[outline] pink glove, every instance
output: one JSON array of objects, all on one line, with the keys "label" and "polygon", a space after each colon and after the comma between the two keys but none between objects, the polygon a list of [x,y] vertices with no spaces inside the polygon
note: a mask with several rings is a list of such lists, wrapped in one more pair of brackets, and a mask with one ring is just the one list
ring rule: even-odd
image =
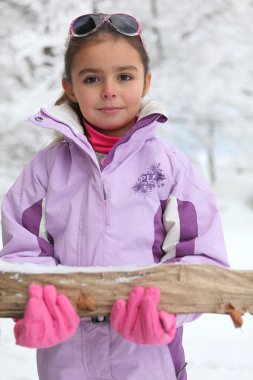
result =
[{"label": "pink glove", "polygon": [[45,348],[53,346],[71,337],[76,331],[79,325],[80,319],[67,297],[64,295],[58,295],[56,288],[52,285],[47,285],[43,286],[33,284],[29,286],[29,299],[25,311],[23,319],[18,319],[14,327],[14,332],[16,339],[16,344],[27,347],[38,348]]},{"label": "pink glove", "polygon": [[138,344],[155,345],[161,345],[170,343],[174,338],[176,330],[176,316],[157,309],[160,299],[160,292],[159,288],[152,287],[145,289],[141,286],[137,286],[132,289],[127,302],[123,300],[117,300],[113,306],[111,314],[111,323],[115,331],[127,339]]}]

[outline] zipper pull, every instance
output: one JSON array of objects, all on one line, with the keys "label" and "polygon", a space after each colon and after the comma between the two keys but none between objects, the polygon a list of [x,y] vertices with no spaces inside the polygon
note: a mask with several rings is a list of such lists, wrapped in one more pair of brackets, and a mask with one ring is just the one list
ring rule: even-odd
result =
[{"label": "zipper pull", "polygon": [[103,183],[103,193],[104,199],[106,202],[107,198],[105,188]]}]

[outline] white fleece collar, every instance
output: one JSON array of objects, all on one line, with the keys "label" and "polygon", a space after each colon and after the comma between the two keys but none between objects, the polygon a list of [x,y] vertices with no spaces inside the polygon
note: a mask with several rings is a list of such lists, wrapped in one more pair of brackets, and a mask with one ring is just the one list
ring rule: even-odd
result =
[{"label": "white fleece collar", "polygon": [[167,120],[168,118],[167,113],[164,107],[162,106],[157,102],[153,100],[142,100],[141,105],[140,112],[138,116],[138,121],[143,118],[152,114],[160,114],[166,118]]},{"label": "white fleece collar", "polygon": [[[67,124],[77,132],[83,134],[83,129],[78,117],[75,112],[68,104],[64,103],[65,104],[55,106],[55,105],[45,109],[41,109],[59,121],[61,121],[66,124]],[[138,116],[138,121],[143,118],[149,115],[154,114],[160,114],[167,119],[166,111],[160,104],[153,100],[142,100],[141,105],[140,112]]]}]

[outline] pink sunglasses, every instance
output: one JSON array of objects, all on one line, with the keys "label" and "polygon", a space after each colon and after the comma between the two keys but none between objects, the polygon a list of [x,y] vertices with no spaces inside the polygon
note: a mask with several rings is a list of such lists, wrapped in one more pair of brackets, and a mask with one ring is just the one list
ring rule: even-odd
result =
[{"label": "pink sunglasses", "polygon": [[69,33],[69,37],[82,37],[87,36],[99,30],[106,21],[110,26],[112,28],[119,33],[128,36],[136,36],[141,34],[141,26],[139,22],[132,16],[127,14],[121,13],[117,13],[111,15],[105,16],[97,14],[86,14],[78,17],[72,21],[70,26]]}]

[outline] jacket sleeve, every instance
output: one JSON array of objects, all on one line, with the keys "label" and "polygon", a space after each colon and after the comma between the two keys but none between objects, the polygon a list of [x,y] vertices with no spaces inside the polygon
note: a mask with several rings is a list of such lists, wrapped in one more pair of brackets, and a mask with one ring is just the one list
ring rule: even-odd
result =
[{"label": "jacket sleeve", "polygon": [[[163,223],[166,235],[162,246],[164,254],[161,261],[164,263],[199,264],[207,264],[228,267],[228,261],[220,218],[216,202],[214,195],[188,159],[181,153],[176,150],[172,150],[169,155],[170,157],[171,177],[172,185],[170,194],[165,204],[163,215]],[[197,317],[193,315],[178,315],[177,322],[178,326]]]},{"label": "jacket sleeve", "polygon": [[48,239],[41,236],[41,224],[43,212],[43,204],[46,196],[48,179],[47,168],[47,160],[48,152],[53,149],[50,146],[37,154],[25,168],[3,199],[2,208],[2,228],[3,248],[0,253],[0,259],[9,262],[32,263],[48,265],[56,265],[54,254],[53,244],[48,241]]}]

